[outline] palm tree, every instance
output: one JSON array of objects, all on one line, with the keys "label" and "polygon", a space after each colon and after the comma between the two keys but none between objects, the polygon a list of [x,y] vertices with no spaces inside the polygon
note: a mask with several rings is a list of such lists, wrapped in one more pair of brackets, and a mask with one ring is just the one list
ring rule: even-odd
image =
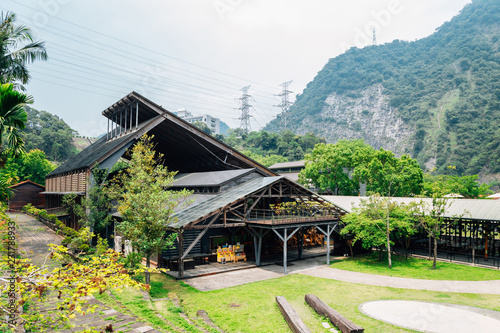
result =
[{"label": "palm tree", "polygon": [[9,156],[19,156],[24,150],[24,142],[18,131],[20,129],[24,129],[27,119],[27,114],[24,108],[25,104],[33,103],[33,97],[14,90],[14,85],[9,83],[10,84],[0,84],[0,168],[4,165]]},{"label": "palm tree", "polygon": [[31,29],[23,25],[15,25],[16,17],[14,13],[9,12],[1,13],[0,20],[0,83],[19,81],[23,84],[27,84],[30,78],[26,65],[37,60],[47,60],[47,54],[43,42],[33,40]]}]

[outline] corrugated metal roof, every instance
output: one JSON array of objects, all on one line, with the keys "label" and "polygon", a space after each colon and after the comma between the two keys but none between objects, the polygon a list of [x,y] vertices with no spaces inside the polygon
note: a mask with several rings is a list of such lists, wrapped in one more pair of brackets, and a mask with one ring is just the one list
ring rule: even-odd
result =
[{"label": "corrugated metal roof", "polygon": [[[471,199],[447,199],[450,204],[443,217],[452,218],[458,216],[462,216],[462,218],[475,220],[500,221],[500,200]],[[343,208],[348,212],[352,212],[353,208],[359,207],[361,200],[365,200],[369,197],[341,196],[322,196],[334,204]],[[430,205],[433,203],[431,198],[395,198],[393,200],[397,202],[408,204],[408,203],[421,200]]]},{"label": "corrugated metal roof", "polygon": [[78,154],[68,160],[60,166],[48,174],[47,176],[52,176],[80,169],[86,169],[92,167],[100,158],[109,153],[115,151],[127,143],[131,140],[134,140],[136,134],[141,131],[148,125],[155,120],[161,118],[161,115],[149,121],[139,124],[138,130],[135,130],[127,134],[109,141],[108,141],[106,136],[104,136],[83,150]]},{"label": "corrugated metal roof", "polygon": [[300,160],[302,161],[297,161],[287,162],[277,163],[269,167],[269,169],[273,170],[276,169],[300,167],[305,167],[305,160]]},{"label": "corrugated metal roof", "polygon": [[174,215],[177,221],[171,225],[174,228],[180,228],[190,223],[210,214],[227,205],[259,190],[266,187],[283,178],[279,176],[277,177],[264,177],[251,180],[227,192],[222,193],[200,203],[192,205]]},{"label": "corrugated metal roof", "polygon": [[299,172],[283,172],[279,174],[285,177],[290,180],[294,182],[298,182],[299,178]]},{"label": "corrugated metal roof", "polygon": [[233,179],[238,178],[249,173],[256,169],[236,169],[238,170],[215,171],[207,172],[187,173],[179,174],[175,176],[175,181],[171,185],[171,187],[184,187],[207,186],[219,186]]}]

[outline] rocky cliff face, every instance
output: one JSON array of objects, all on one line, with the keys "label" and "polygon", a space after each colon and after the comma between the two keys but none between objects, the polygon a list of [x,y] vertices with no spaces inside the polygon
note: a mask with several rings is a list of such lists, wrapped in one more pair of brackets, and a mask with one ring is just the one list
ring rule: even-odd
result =
[{"label": "rocky cliff face", "polygon": [[414,134],[414,130],[404,122],[398,115],[397,110],[391,107],[387,98],[384,94],[382,85],[374,85],[355,94],[341,95],[334,93],[328,96],[325,101],[325,105],[322,110],[317,116],[304,119],[296,129],[296,133],[303,134],[310,132],[314,132],[324,137],[328,142],[333,143],[342,139],[362,139],[377,149],[382,148],[393,151],[398,156],[411,152],[412,146],[410,138]]}]

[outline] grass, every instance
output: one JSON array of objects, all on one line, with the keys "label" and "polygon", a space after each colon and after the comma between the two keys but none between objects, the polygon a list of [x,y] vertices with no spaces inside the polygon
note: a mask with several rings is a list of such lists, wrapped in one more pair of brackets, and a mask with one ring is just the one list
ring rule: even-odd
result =
[{"label": "grass", "polygon": [[437,266],[435,270],[432,269],[432,261],[428,260],[409,257],[407,260],[401,256],[392,256],[392,269],[388,269],[387,259],[387,255],[379,262],[379,253],[371,253],[331,262],[331,267],[345,270],[373,274],[399,277],[434,280],[480,281],[483,280],[500,280],[500,270],[475,267],[453,263],[441,262],[437,261]]},{"label": "grass", "polygon": [[[157,275],[152,277],[153,281],[162,283],[155,286],[152,290],[161,288],[177,295],[181,301],[182,308],[190,317],[194,316],[197,310],[204,309],[215,324],[228,332],[290,332],[275,302],[275,296],[285,296],[312,332],[324,332],[325,330],[321,324],[325,319],[315,313],[304,301],[304,296],[309,293],[314,294],[345,316],[364,328],[366,332],[413,332],[408,330],[389,325],[366,316],[359,311],[358,306],[364,302],[375,300],[413,300],[452,303],[480,307],[500,311],[500,300],[497,295],[463,294],[400,289],[369,286],[313,277],[297,274],[214,291],[202,292],[170,277]],[[169,307],[169,304],[158,304],[160,306]]]},{"label": "grass", "polygon": [[[171,301],[166,300],[152,303],[143,299],[141,291],[131,288],[126,288],[119,292],[113,292],[116,299],[104,293],[100,295],[93,295],[99,300],[110,307],[127,314],[137,316],[139,321],[145,322],[150,324],[156,328],[162,329],[168,332],[174,331],[169,322],[189,332],[200,332],[197,328],[179,316],[179,314],[182,310],[174,305]],[[196,324],[211,332],[217,332],[212,330],[200,320],[196,320]],[[155,313],[155,311],[161,314],[168,322],[158,317]],[[162,288],[157,283],[156,288]],[[126,310],[120,307],[124,306]],[[155,274],[152,275],[152,279],[155,275]]]}]

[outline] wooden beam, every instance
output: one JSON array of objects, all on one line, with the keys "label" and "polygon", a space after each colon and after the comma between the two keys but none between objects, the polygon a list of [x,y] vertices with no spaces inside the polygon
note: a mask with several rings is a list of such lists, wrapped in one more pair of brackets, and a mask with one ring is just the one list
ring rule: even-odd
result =
[{"label": "wooden beam", "polygon": [[281,296],[276,296],[276,302],[281,312],[292,332],[297,333],[309,333],[311,332],[301,319],[298,314],[291,306],[287,301],[285,297]]},{"label": "wooden beam", "polygon": [[186,250],[182,256],[181,259],[184,259],[189,253],[196,244],[203,236],[208,230],[210,227],[220,215],[222,213],[220,212],[216,215],[215,215],[208,225],[206,225],[205,229],[196,237]]},{"label": "wooden beam", "polygon": [[[212,224],[209,228],[215,229],[216,228],[229,228],[242,227],[246,226],[246,223],[229,223],[225,225],[223,224]],[[199,229],[206,229],[207,227],[208,226],[200,225],[189,227],[184,229],[186,230]]]},{"label": "wooden beam", "polygon": [[252,210],[260,200],[263,196],[266,193],[267,189],[263,189],[265,190],[263,191],[262,192],[255,201],[252,205],[247,211],[245,215],[245,217],[247,217],[249,213],[250,214]]},{"label": "wooden beam", "polygon": [[308,293],[305,297],[305,300],[319,315],[327,317],[328,319],[344,333],[363,333],[364,329],[358,326],[327,305],[323,302],[316,296]]}]

